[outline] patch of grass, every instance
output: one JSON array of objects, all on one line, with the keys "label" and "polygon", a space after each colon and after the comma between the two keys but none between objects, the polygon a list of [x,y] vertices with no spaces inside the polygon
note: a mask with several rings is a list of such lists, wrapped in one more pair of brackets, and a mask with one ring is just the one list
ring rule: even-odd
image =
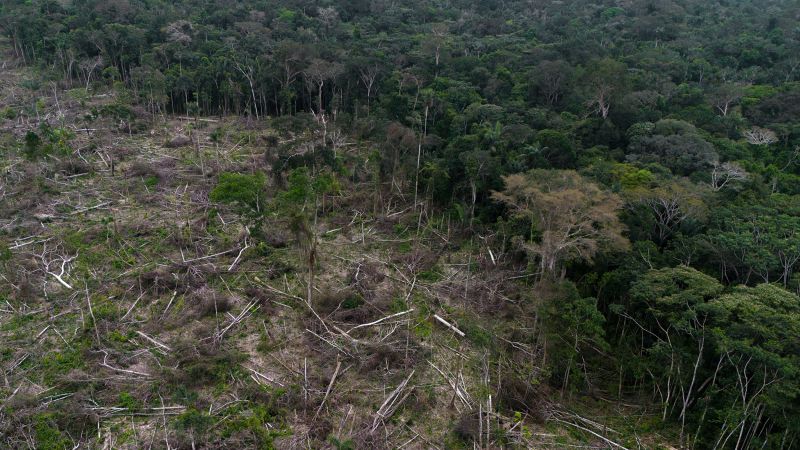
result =
[{"label": "patch of grass", "polygon": [[75,345],[61,351],[49,352],[42,356],[40,370],[45,384],[50,385],[57,381],[58,377],[67,373],[72,370],[84,367],[85,363],[82,346]]},{"label": "patch of grass", "polygon": [[327,441],[332,445],[334,449],[339,450],[355,450],[356,448],[354,442],[350,439],[340,439],[334,436],[330,436]]},{"label": "patch of grass", "polygon": [[433,325],[431,321],[428,317],[430,315],[422,313],[424,312],[420,310],[420,313],[417,317],[413,324],[413,333],[422,338],[426,338],[431,336],[433,332]]},{"label": "patch of grass", "polygon": [[177,313],[178,312],[182,311],[186,304],[186,297],[182,295],[176,298],[172,307],[172,311]]},{"label": "patch of grass", "polygon": [[267,335],[262,335],[257,345],[256,349],[261,353],[268,354],[279,348],[282,342],[281,341],[271,340]]},{"label": "patch of grass", "polygon": [[364,300],[362,296],[356,293],[345,299],[341,304],[342,308],[349,309],[353,309],[358,307],[364,304]]},{"label": "patch of grass", "polygon": [[12,107],[8,106],[0,110],[0,117],[4,118],[5,119],[12,120],[16,119],[17,115],[17,113]]},{"label": "patch of grass", "polygon": [[36,442],[36,448],[42,450],[60,450],[73,447],[72,443],[55,425],[53,419],[53,415],[48,413],[41,413],[36,416],[35,420],[34,431]]},{"label": "patch of grass", "polygon": [[18,314],[11,317],[10,320],[6,321],[0,325],[0,331],[7,332],[21,329],[24,325],[35,320],[34,315],[30,314]]},{"label": "patch of grass", "polygon": [[118,307],[114,304],[112,300],[105,297],[97,296],[92,299],[92,310],[97,321],[103,320],[114,321],[118,316],[120,311]]},{"label": "patch of grass", "polygon": [[397,313],[402,312],[408,309],[405,299],[400,297],[395,297],[392,301],[389,307],[391,313]]},{"label": "patch of grass", "polygon": [[159,177],[155,175],[151,175],[143,179],[144,183],[144,184],[148,189],[152,189],[156,187],[159,181]]},{"label": "patch of grass", "polygon": [[130,411],[134,411],[140,409],[142,405],[140,401],[128,392],[120,392],[118,403],[120,407],[126,408]]},{"label": "patch of grass", "polygon": [[432,268],[424,271],[422,271],[417,275],[417,279],[421,281],[428,282],[436,282],[442,280],[442,272],[436,267]]},{"label": "patch of grass", "polygon": [[393,230],[395,234],[399,237],[403,238],[408,236],[409,228],[406,224],[398,223],[394,225]]},{"label": "patch of grass", "polygon": [[[235,434],[246,436],[252,445],[259,449],[270,450],[274,448],[274,439],[280,436],[289,435],[290,431],[284,427],[278,426],[281,418],[269,405],[259,405],[253,405],[250,409],[242,410],[229,421],[222,432],[223,438],[228,438]],[[269,428],[267,424],[273,425]]]},{"label": "patch of grass", "polygon": [[214,421],[214,418],[204,412],[192,407],[187,410],[176,418],[175,427],[179,430],[183,431],[188,430],[193,430],[203,436]]},{"label": "patch of grass", "polygon": [[117,330],[112,331],[106,335],[107,339],[114,342],[124,343],[128,342],[128,336],[124,334]]},{"label": "patch of grass", "polygon": [[175,374],[175,380],[176,384],[186,384],[189,386],[216,385],[220,388],[224,388],[227,380],[229,380],[231,373],[244,376],[241,372],[239,364],[245,359],[245,355],[236,351],[220,351],[216,353],[208,352],[196,356],[190,354],[188,358],[184,358],[181,362],[182,370]]},{"label": "patch of grass", "polygon": [[0,362],[5,362],[11,360],[14,354],[14,352],[10,347],[7,347],[0,349]]},{"label": "patch of grass", "polygon": [[123,270],[134,265],[136,261],[135,258],[126,255],[119,258],[115,258],[111,260],[110,264],[113,269],[118,270]]},{"label": "patch of grass", "polygon": [[58,195],[62,192],[57,189],[55,184],[51,182],[44,177],[38,175],[35,179],[35,188],[39,194],[44,195]]},{"label": "patch of grass", "polygon": [[86,90],[82,88],[71,89],[66,91],[66,95],[70,98],[81,102],[85,102],[90,97]]},{"label": "patch of grass", "polygon": [[86,249],[91,242],[87,237],[86,231],[72,231],[64,230],[66,231],[62,234],[64,243],[72,249],[79,250]]},{"label": "patch of grass", "polygon": [[175,401],[179,403],[188,405],[193,404],[197,401],[199,397],[198,393],[192,390],[188,387],[182,384],[175,386],[175,388],[172,397]]},{"label": "patch of grass", "polygon": [[261,214],[259,211],[265,205],[264,198],[264,191],[266,183],[266,177],[261,173],[251,175],[237,173],[225,172],[220,174],[218,183],[210,193],[209,198],[211,201],[236,205],[241,215],[252,215],[257,216]]},{"label": "patch of grass", "polygon": [[477,346],[482,347],[489,347],[492,343],[492,334],[477,323],[478,318],[465,318],[460,321],[459,325],[460,329],[464,332],[468,340]]}]

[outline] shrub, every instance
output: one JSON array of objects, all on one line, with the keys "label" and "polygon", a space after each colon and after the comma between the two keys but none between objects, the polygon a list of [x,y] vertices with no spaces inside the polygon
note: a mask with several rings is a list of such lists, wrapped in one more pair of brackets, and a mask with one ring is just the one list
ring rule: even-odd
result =
[{"label": "shrub", "polygon": [[11,107],[6,107],[1,110],[0,111],[0,117],[11,120],[16,119],[17,115],[16,111]]},{"label": "shrub", "polygon": [[247,216],[259,216],[263,214],[264,198],[264,192],[266,180],[262,173],[258,173],[251,175],[227,172],[220,174],[218,183],[214,189],[210,192],[210,199],[215,202],[228,203],[237,206],[241,214]]},{"label": "shrub", "polygon": [[47,450],[58,450],[72,447],[72,443],[59,429],[54,426],[52,414],[41,413],[37,416],[34,429],[37,448]]}]

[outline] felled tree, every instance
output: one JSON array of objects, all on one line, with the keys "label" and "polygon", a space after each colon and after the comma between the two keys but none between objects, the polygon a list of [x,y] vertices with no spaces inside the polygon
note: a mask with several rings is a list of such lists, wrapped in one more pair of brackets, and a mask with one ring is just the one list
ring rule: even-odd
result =
[{"label": "felled tree", "polygon": [[590,261],[599,251],[625,249],[630,245],[622,234],[624,227],[616,216],[622,205],[622,200],[615,194],[603,190],[595,184],[571,170],[548,170],[536,169],[523,174],[516,174],[504,177],[505,191],[492,193],[493,198],[509,207],[517,217],[531,221],[532,237],[534,229],[540,233],[540,238],[524,240],[522,246],[531,255],[538,259],[541,275],[554,279],[566,261]]}]

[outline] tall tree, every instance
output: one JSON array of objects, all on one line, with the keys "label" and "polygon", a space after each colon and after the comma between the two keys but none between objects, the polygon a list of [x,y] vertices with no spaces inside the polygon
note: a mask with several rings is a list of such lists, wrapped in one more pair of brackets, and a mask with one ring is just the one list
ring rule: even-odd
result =
[{"label": "tall tree", "polygon": [[643,361],[645,371],[655,386],[662,408],[662,419],[677,410],[672,406],[678,404],[677,415],[681,423],[680,444],[685,445],[685,425],[690,406],[695,402],[698,386],[702,383],[701,378],[709,375],[701,371],[708,365],[705,359],[712,335],[707,303],[722,292],[723,286],[711,277],[688,267],[681,267],[649,271],[631,287],[631,310],[622,314],[641,329],[641,350],[644,354]]},{"label": "tall tree", "polygon": [[341,63],[328,61],[316,58],[311,60],[309,64],[304,71],[307,83],[315,88],[317,95],[317,99],[316,114],[321,115],[325,113],[325,105],[323,102],[323,88],[326,82],[332,80],[344,72],[344,68]]},{"label": "tall tree", "polygon": [[568,63],[562,60],[548,60],[540,63],[536,66],[533,72],[533,82],[538,94],[544,97],[546,104],[551,107],[557,104],[561,99],[571,80],[573,69]]},{"label": "tall tree", "polygon": [[277,198],[278,211],[288,216],[290,228],[294,231],[303,254],[307,269],[307,301],[309,306],[313,305],[313,292],[315,269],[317,261],[317,253],[318,233],[317,228],[318,212],[321,198],[339,188],[335,179],[330,173],[320,173],[312,176],[305,166],[292,171],[289,175],[287,189],[279,194]]},{"label": "tall tree", "polygon": [[[492,195],[494,199],[506,205],[516,215],[531,222],[531,236],[521,244],[539,262],[540,274],[545,277],[556,278],[567,261],[590,261],[600,250],[624,250],[630,245],[623,235],[624,227],[616,216],[622,205],[622,199],[615,194],[608,192],[571,170],[546,170],[538,169],[522,174],[517,174],[504,177],[505,189]],[[534,238],[535,231],[539,234],[538,239]]]},{"label": "tall tree", "polygon": [[592,61],[585,69],[584,81],[587,91],[587,106],[595,113],[604,119],[608,118],[612,106],[615,101],[623,96],[627,88],[627,67],[621,62],[608,58],[601,59]]}]

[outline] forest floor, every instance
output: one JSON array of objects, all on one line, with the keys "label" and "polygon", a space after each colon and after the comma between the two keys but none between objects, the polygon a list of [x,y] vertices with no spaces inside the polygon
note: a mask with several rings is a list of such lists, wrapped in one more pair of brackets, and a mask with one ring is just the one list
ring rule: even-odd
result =
[{"label": "forest floor", "polygon": [[[263,236],[249,236],[243,219],[234,210],[208,201],[220,172],[274,173],[275,154],[302,153],[320,139],[317,131],[287,132],[285,122],[274,118],[256,123],[244,118],[151,117],[138,110],[136,119],[122,120],[103,114],[121,100],[115,92],[94,93],[79,87],[65,92],[36,80],[30,73],[7,64],[0,71],[0,149],[0,400],[0,436],[22,448],[166,448],[472,448],[659,448],[659,412],[597,392],[587,395],[553,392],[537,365],[545,348],[535,340],[537,321],[528,304],[536,301],[524,267],[517,267],[495,236],[457,232],[446,215],[419,212],[396,188],[379,194],[360,174],[371,146],[362,142],[340,148],[341,192],[324,199],[316,232],[319,239],[312,303],[306,303],[307,278],[303,255],[284,218],[274,214],[260,224]],[[69,148],[34,160],[21,156],[28,131],[42,133],[41,123],[49,124],[50,144]],[[283,182],[280,174],[270,177],[270,198]],[[268,151],[268,136],[278,136],[280,144]]]}]

